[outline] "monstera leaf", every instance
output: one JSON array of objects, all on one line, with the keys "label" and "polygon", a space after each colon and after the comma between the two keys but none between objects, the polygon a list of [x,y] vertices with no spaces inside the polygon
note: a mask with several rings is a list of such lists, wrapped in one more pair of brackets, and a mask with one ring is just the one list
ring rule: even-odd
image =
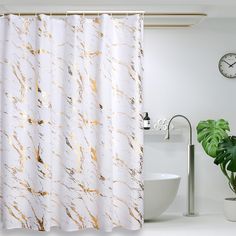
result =
[{"label": "monstera leaf", "polygon": [[214,161],[214,163],[218,165],[220,164],[229,171],[234,172],[236,172],[236,136],[231,136],[229,137],[224,139],[219,143],[218,148],[217,155]]},{"label": "monstera leaf", "polygon": [[215,121],[216,120],[211,120],[203,121],[199,122],[198,126],[197,127],[197,136],[199,143],[201,143],[205,152],[210,156],[215,158],[217,154],[218,146],[221,140],[228,137],[227,131],[230,131],[229,124],[228,122],[223,119],[222,119]]}]

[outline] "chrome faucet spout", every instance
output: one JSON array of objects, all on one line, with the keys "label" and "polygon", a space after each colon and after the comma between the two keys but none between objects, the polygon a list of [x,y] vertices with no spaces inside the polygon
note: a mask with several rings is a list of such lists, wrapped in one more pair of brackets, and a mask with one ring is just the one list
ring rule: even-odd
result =
[{"label": "chrome faucet spout", "polygon": [[192,142],[192,127],[191,123],[187,117],[183,115],[175,115],[169,120],[167,128],[167,133],[165,138],[168,139],[170,138],[170,125],[173,119],[177,118],[178,117],[184,118],[187,122],[189,126],[189,136],[188,155],[188,166],[187,170],[188,176],[187,198],[187,211],[185,214],[185,216],[194,216],[198,215],[195,212],[195,198],[194,179],[194,146]]},{"label": "chrome faucet spout", "polygon": [[192,145],[192,126],[189,120],[186,116],[178,114],[176,115],[174,115],[170,120],[168,123],[167,130],[167,134],[166,139],[169,139],[170,137],[170,125],[173,119],[177,118],[178,117],[184,118],[187,122],[189,126],[189,145]]}]

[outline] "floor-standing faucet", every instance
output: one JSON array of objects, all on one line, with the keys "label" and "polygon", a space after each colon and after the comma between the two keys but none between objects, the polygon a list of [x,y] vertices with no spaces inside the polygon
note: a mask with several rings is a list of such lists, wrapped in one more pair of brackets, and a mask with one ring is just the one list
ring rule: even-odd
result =
[{"label": "floor-standing faucet", "polygon": [[195,195],[194,190],[194,146],[192,143],[192,127],[190,122],[188,118],[182,115],[174,115],[170,120],[168,123],[167,130],[167,134],[166,139],[169,139],[170,137],[170,125],[173,119],[177,117],[181,117],[185,119],[188,122],[189,126],[189,135],[188,154],[188,167],[187,171],[188,177],[188,184],[187,195],[188,193],[187,200],[187,211],[185,214],[185,216],[196,216],[195,209],[194,210],[195,205],[194,200]]}]

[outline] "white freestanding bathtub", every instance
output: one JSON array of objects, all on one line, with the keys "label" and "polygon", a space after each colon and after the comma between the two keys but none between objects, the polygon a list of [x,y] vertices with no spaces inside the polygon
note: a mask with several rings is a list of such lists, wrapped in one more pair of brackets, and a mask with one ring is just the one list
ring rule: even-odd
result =
[{"label": "white freestanding bathtub", "polygon": [[144,175],[144,219],[146,220],[151,219],[155,219],[157,218],[168,208],[175,198],[179,187],[180,180],[180,176],[179,176],[172,174],[153,173],[149,173]]}]

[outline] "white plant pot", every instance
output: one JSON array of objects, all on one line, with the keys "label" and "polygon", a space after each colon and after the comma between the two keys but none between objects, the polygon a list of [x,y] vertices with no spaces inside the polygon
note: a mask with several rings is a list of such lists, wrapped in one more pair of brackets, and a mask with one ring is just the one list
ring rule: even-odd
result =
[{"label": "white plant pot", "polygon": [[236,198],[225,198],[224,201],[224,214],[226,219],[233,222],[236,222]]}]

